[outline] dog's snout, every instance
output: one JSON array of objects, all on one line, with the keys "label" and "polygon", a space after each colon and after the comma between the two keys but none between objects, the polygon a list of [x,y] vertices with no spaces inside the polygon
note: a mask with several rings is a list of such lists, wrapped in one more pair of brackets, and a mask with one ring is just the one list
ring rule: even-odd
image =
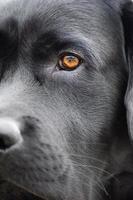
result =
[{"label": "dog's snout", "polygon": [[22,138],[21,133],[19,126],[19,125],[16,121],[6,118],[0,118],[0,151],[2,150],[4,150],[2,151],[7,150],[13,147],[14,147],[22,142]]}]

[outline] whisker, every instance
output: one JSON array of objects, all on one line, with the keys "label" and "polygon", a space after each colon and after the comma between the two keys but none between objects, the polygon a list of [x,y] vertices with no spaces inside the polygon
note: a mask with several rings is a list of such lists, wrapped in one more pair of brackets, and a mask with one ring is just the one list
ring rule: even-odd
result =
[{"label": "whisker", "polygon": [[69,142],[70,145],[79,144],[79,143],[86,144],[94,145],[107,146],[107,144],[105,143],[100,143],[90,142],[86,141],[88,142],[83,141],[85,142],[79,141],[75,142]]},{"label": "whisker", "polygon": [[19,188],[23,189],[23,190],[28,192],[28,193],[33,195],[43,200],[45,198],[41,196],[43,195],[39,195],[30,190],[24,186],[22,186],[19,184],[15,183],[15,182],[8,179],[7,181],[12,184]]},{"label": "whisker", "polygon": [[[94,180],[91,179],[93,183],[97,185],[101,190],[105,192],[106,195],[109,195],[104,185],[100,179],[95,177],[96,179],[97,180],[92,179]],[[81,174],[82,176],[86,176],[82,173]],[[92,172],[92,171],[91,170],[91,172]],[[101,185],[100,186],[100,184],[101,184]]]},{"label": "whisker", "polygon": [[[91,179],[91,184],[94,185],[94,184],[98,186],[100,189],[101,190],[108,196],[109,196],[109,194],[106,189],[104,185],[100,179],[96,178],[96,180],[93,179],[92,181],[92,178],[89,177],[89,182],[90,182]],[[76,171],[77,176],[78,174],[82,176],[82,177],[86,177],[85,178],[84,180],[85,182],[85,180],[87,176],[81,172],[80,171]],[[90,187],[90,183],[86,183],[84,182],[82,184],[88,187]],[[93,171],[91,170],[87,170],[91,173],[93,173]],[[93,189],[94,191],[94,186]]]},{"label": "whisker", "polygon": [[75,162],[75,164],[73,161],[73,165],[74,165],[78,167],[83,167],[87,169],[87,168],[92,169],[98,169],[96,170],[101,171],[105,173],[106,174],[107,174],[112,177],[114,175],[104,169],[102,169],[98,167],[90,165],[80,164]]},{"label": "whisker", "polygon": [[[69,153],[69,156],[73,156],[73,157],[80,158],[80,157],[83,158],[91,159],[95,161],[99,162],[103,164],[106,164],[108,162],[104,161],[103,161],[99,159],[86,155],[85,157],[85,155],[75,154]],[[68,155],[66,154],[63,154],[64,157],[66,155],[68,158]]]}]

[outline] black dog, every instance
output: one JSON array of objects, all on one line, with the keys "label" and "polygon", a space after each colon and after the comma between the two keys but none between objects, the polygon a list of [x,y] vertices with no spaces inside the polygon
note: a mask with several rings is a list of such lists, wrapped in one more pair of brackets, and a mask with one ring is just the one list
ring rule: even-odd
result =
[{"label": "black dog", "polygon": [[[128,137],[126,123],[126,118],[124,103],[124,97],[127,84],[127,54],[128,41],[125,49],[125,42],[128,37],[128,31],[126,27],[124,32],[127,13],[123,11],[128,1],[98,0],[16,0],[5,6],[1,6],[0,13],[0,127],[0,196],[1,200],[37,200],[41,199],[50,200],[97,200],[106,198],[120,199],[120,186],[125,183],[125,178],[120,178],[132,172],[132,151]],[[114,175],[120,180],[120,184],[113,180]]]}]

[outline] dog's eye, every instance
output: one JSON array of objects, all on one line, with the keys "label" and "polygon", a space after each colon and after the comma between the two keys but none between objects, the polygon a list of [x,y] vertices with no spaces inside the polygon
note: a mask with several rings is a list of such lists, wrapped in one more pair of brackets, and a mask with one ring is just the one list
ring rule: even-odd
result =
[{"label": "dog's eye", "polygon": [[76,69],[82,62],[82,58],[78,55],[74,53],[65,53],[61,54],[59,58],[58,65],[59,69],[66,70],[70,70],[68,71]]}]

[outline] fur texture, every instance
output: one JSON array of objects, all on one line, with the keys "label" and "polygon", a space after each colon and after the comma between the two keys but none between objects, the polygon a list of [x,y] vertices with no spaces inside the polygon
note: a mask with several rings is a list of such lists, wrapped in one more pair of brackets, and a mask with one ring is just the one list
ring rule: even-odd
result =
[{"label": "fur texture", "polygon": [[[127,84],[127,75],[128,71],[125,47],[125,27],[121,17],[126,1],[92,0],[17,0],[0,7],[0,78],[1,82],[0,87],[0,117],[9,117],[17,121],[21,124],[21,134],[23,138],[23,143],[14,149],[0,152],[0,195],[2,200],[10,200],[14,199],[21,200],[38,200],[42,199],[49,200],[98,200],[107,198],[118,199],[121,190],[120,188],[121,184],[125,184],[125,179],[120,178],[120,184],[116,183],[113,177],[118,176],[126,171],[132,173],[132,150],[127,132],[124,102],[124,97]],[[65,71],[57,69],[58,54],[65,51],[76,52],[82,56],[84,61],[75,71]]]}]

